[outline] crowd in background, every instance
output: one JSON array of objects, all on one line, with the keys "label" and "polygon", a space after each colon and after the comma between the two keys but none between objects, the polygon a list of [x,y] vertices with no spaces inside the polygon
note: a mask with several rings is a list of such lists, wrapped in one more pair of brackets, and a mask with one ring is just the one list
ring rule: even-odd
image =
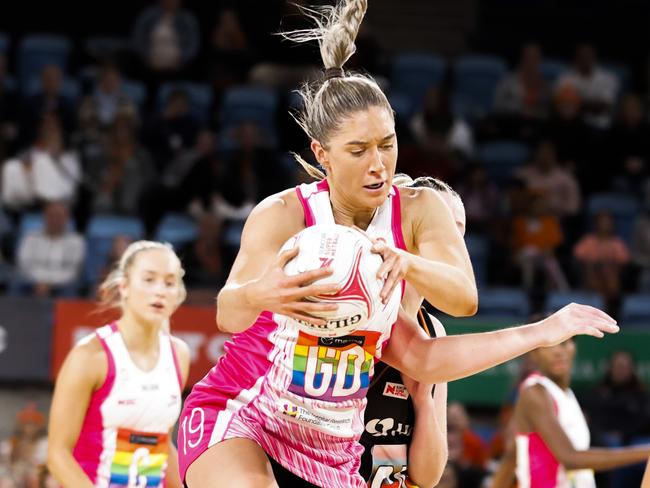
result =
[{"label": "crowd in background", "polygon": [[[88,238],[95,217],[105,215],[128,217],[140,223],[142,237],[158,238],[166,216],[180,215],[194,226],[192,237],[181,241],[180,249],[191,299],[210,302],[227,276],[244,220],[255,204],[269,194],[309,180],[289,154],[293,150],[315,165],[307,140],[288,113],[301,105],[291,90],[303,79],[318,75],[313,47],[283,48],[280,39],[271,48],[245,29],[235,10],[222,10],[207,37],[199,35],[199,19],[178,0],[159,0],[134,19],[130,47],[103,45],[78,56],[88,61],[74,70],[52,62],[25,76],[11,50],[0,56],[0,239],[0,280],[4,293],[45,297],[89,296],[134,235],[117,231],[93,274],[87,270],[93,250]],[[369,27],[363,26],[353,60],[346,66],[373,74],[385,88],[395,107],[399,145],[398,170],[412,176],[431,175],[448,182],[462,196],[467,214],[468,246],[476,267],[479,287],[506,286],[525,289],[534,312],[542,308],[548,292],[587,289],[599,295],[608,310],[616,315],[625,293],[650,292],[650,127],[644,95],[626,72],[609,67],[598,56],[598,46],[584,42],[575,46],[574,58],[550,77],[542,46],[533,42],[522,46],[520,59],[498,79],[491,90],[489,108],[481,113],[465,109],[456,97],[461,88],[451,59],[439,81],[424,90],[419,106],[395,91],[394,56],[383,52]],[[648,396],[628,352],[613,355],[606,377],[582,400],[597,445],[625,444],[635,435],[650,433]],[[504,450],[508,410],[504,409],[498,432],[478,436],[461,404],[449,406],[450,465],[440,486],[479,487]],[[45,418],[31,403],[17,417],[15,434],[0,444],[0,488],[53,486],[42,468]],[[272,94],[268,117],[228,117],[229,97],[243,87],[252,87],[255,96]],[[304,27],[294,5],[287,3],[283,8],[284,30]],[[36,214],[43,223],[36,229],[24,224]]]}]

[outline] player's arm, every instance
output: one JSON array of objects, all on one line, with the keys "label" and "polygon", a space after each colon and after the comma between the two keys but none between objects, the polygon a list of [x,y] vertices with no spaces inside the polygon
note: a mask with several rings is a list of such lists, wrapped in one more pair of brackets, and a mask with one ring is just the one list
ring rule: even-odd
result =
[{"label": "player's arm", "polygon": [[386,363],[412,378],[425,383],[439,383],[452,381],[472,375],[490,368],[537,348],[558,344],[569,338],[580,334],[603,337],[605,332],[614,333],[618,331],[618,327],[613,319],[600,310],[584,305],[570,304],[542,321],[517,327],[489,332],[431,338],[426,335],[414,320],[401,310],[381,359]]},{"label": "player's arm", "polygon": [[516,446],[513,438],[507,439],[506,448],[500,463],[492,479],[490,487],[493,488],[512,488],[516,480],[515,472],[516,468]]},{"label": "player's arm", "polygon": [[269,311],[308,321],[317,325],[324,325],[326,321],[312,317],[309,313],[335,310],[337,305],[306,302],[302,300],[306,296],[337,291],[333,286],[309,285],[313,281],[332,273],[326,268],[307,272],[288,278],[283,271],[284,265],[297,254],[298,248],[277,254],[287,239],[302,229],[302,210],[294,208],[287,192],[267,198],[257,205],[248,218],[242,233],[240,248],[225,286],[219,293],[217,300],[217,323],[220,330],[232,333],[242,332],[251,326],[262,311]]},{"label": "player's arm", "polygon": [[72,349],[63,364],[56,381],[49,419],[48,438],[48,456],[47,461],[48,469],[64,488],[93,488],[93,484],[73,457],[73,450],[80,433],[92,393],[105,381],[108,367],[105,354],[97,339],[92,339]]},{"label": "player's arm", "polygon": [[172,441],[173,433],[173,429],[170,429],[168,437],[168,450],[169,454],[167,462],[167,468],[165,474],[165,486],[169,488],[183,488],[183,482],[180,478],[177,449],[176,448]]},{"label": "player's arm", "polygon": [[436,308],[452,316],[467,316],[475,314],[478,306],[478,296],[470,259],[463,239],[458,231],[450,210],[438,193],[432,190],[423,188],[410,195],[406,194],[402,197],[408,217],[403,218],[406,225],[410,225],[413,238],[412,248],[408,252],[397,250],[389,252],[386,244],[375,243],[385,261],[379,273],[390,269],[382,292],[386,297],[402,277],[416,289],[418,293]]},{"label": "player's arm", "polygon": [[538,432],[558,461],[567,469],[580,469],[607,470],[645,461],[650,455],[650,446],[619,448],[621,449],[593,449],[581,451],[575,449],[554,414],[554,406],[550,396],[543,386],[535,385],[523,390],[520,395],[517,408],[526,418],[531,426],[533,431]]},{"label": "player's arm", "polygon": [[649,458],[646,468],[642,481],[641,486],[641,488],[650,488],[650,460]]},{"label": "player's arm", "polygon": [[181,387],[181,391],[185,388],[189,374],[191,356],[189,346],[182,340],[176,337],[172,336],[172,345],[174,349],[179,364],[181,375],[182,384]]}]

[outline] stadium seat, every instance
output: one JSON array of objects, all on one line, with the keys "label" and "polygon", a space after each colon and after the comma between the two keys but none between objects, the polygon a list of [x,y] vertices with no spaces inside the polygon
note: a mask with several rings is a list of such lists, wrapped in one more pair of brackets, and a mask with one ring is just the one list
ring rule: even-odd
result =
[{"label": "stadium seat", "polygon": [[161,110],[166,101],[173,90],[178,89],[182,90],[187,93],[189,99],[191,112],[203,123],[207,122],[209,118],[210,109],[212,105],[213,97],[212,91],[210,85],[206,84],[185,81],[183,82],[172,82],[164,83],[161,87],[158,94],[158,105]]},{"label": "stadium seat", "polygon": [[121,88],[124,92],[133,102],[141,111],[146,103],[147,97],[147,91],[146,86],[142,83],[137,81],[129,80],[123,80],[121,84]]},{"label": "stadium seat", "polygon": [[223,130],[227,132],[241,123],[247,121],[252,121],[258,124],[272,140],[277,140],[276,117],[278,105],[278,97],[275,91],[265,87],[247,86],[240,86],[228,89],[224,95],[220,116]]},{"label": "stadium seat", "polygon": [[388,98],[391,106],[399,120],[403,121],[406,125],[414,114],[414,105],[411,98],[403,93],[397,93],[391,92]]},{"label": "stadium seat", "polygon": [[593,217],[599,212],[604,210],[612,213],[616,221],[616,233],[628,243],[631,241],[632,234],[636,217],[639,209],[638,203],[634,197],[626,194],[613,192],[596,193],[590,197],[587,202],[587,215],[589,219],[589,227],[593,228]]},{"label": "stadium seat", "polygon": [[198,227],[195,221],[190,217],[184,214],[171,213],[164,216],[156,231],[155,240],[163,242],[168,242],[177,250],[184,245],[195,240],[198,234]]},{"label": "stadium seat", "polygon": [[469,119],[473,119],[484,115],[490,112],[493,106],[494,96],[497,84],[506,72],[506,64],[503,59],[493,56],[468,55],[459,58],[455,63],[453,68],[454,76],[454,91],[452,101],[453,112],[458,116]]},{"label": "stadium seat", "polygon": [[431,87],[439,86],[443,79],[445,72],[445,61],[439,56],[428,53],[411,52],[397,55],[392,62],[391,75],[391,85],[390,89],[392,94],[400,94],[409,98],[413,107],[419,108],[423,106],[427,90]]},{"label": "stadium seat", "polygon": [[[81,94],[81,88],[79,83],[76,79],[65,77],[62,81],[60,94],[64,97],[74,102],[74,101],[78,100]],[[23,92],[25,96],[29,96],[41,93],[42,89],[42,81],[40,75],[31,78],[25,87]]]},{"label": "stadium seat", "polygon": [[633,294],[624,297],[621,309],[620,318],[621,324],[625,326],[642,326],[650,328],[650,294]]},{"label": "stadium seat", "polygon": [[526,319],[530,314],[530,307],[528,298],[525,292],[518,288],[494,287],[496,288],[481,288],[479,294],[479,306],[477,315],[481,316],[502,317],[516,317],[520,319]]},{"label": "stadium seat", "polygon": [[504,140],[486,143],[480,146],[477,151],[478,159],[484,166],[487,172],[493,180],[498,182],[507,180],[512,175],[513,171],[527,161],[530,156],[530,149],[525,144],[515,141]]},{"label": "stadium seat", "polygon": [[144,228],[141,222],[137,218],[131,217],[107,214],[94,216],[90,219],[86,233],[87,241],[87,254],[84,278],[88,284],[93,285],[97,282],[101,270],[107,263],[114,238],[119,235],[127,236],[133,240],[141,239],[144,235]]},{"label": "stadium seat", "polygon": [[604,307],[604,302],[602,297],[596,293],[576,291],[569,292],[552,292],[548,295],[546,303],[545,310],[548,314],[556,311],[568,304],[573,302],[581,304],[589,305],[602,310]]},{"label": "stadium seat", "polygon": [[472,264],[476,283],[480,285],[486,283],[487,278],[488,243],[486,238],[477,234],[467,234],[465,237],[465,241]]},{"label": "stadium seat", "polygon": [[547,59],[541,62],[540,69],[543,77],[545,81],[549,84],[551,89],[558,78],[568,71],[570,67],[568,63],[560,60]]},{"label": "stadium seat", "polygon": [[32,77],[40,75],[44,66],[54,64],[60,67],[64,73],[66,69],[69,55],[73,45],[66,37],[54,35],[32,35],[24,38],[21,42],[18,49],[18,77],[21,84],[26,85]]}]

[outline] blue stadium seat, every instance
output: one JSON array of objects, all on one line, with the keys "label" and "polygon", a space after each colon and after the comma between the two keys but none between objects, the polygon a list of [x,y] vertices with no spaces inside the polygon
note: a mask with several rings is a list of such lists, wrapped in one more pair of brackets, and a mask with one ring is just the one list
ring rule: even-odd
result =
[{"label": "blue stadium seat", "polygon": [[198,227],[195,221],[190,217],[184,214],[171,213],[164,216],[156,231],[155,240],[163,242],[168,242],[176,249],[196,239],[198,235]]},{"label": "blue stadium seat", "polygon": [[543,77],[548,84],[552,86],[557,80],[561,76],[569,70],[570,66],[567,62],[559,60],[548,59],[541,62],[540,69]]},{"label": "blue stadium seat", "polygon": [[639,207],[637,200],[632,196],[626,194],[613,192],[604,192],[592,195],[587,202],[587,215],[590,220],[589,224],[593,225],[593,217],[599,212],[604,210],[611,212],[616,221],[616,233],[628,243],[631,241],[635,221],[638,213]]},{"label": "blue stadium seat", "polygon": [[395,113],[397,118],[403,121],[404,123],[408,123],[414,114],[415,107],[411,98],[403,93],[399,93],[391,92],[388,98],[391,106]]},{"label": "blue stadium seat", "polygon": [[265,87],[245,86],[240,86],[228,89],[224,95],[220,117],[224,131],[227,132],[241,123],[247,121],[252,121],[258,124],[266,133],[271,139],[276,140],[277,136],[276,119],[278,104],[278,97],[275,91]]},{"label": "blue stadium seat", "polygon": [[454,91],[452,101],[453,110],[456,115],[464,118],[473,119],[484,115],[490,112],[493,106],[494,96],[497,84],[506,72],[506,64],[504,60],[498,57],[492,56],[469,55],[458,58],[453,67],[454,75]]},{"label": "blue stadium seat", "polygon": [[570,292],[552,292],[548,295],[545,308],[545,311],[551,313],[556,311],[568,304],[573,302],[581,304],[589,305],[602,310],[604,307],[604,302],[602,297],[596,293],[576,291],[572,291]]},{"label": "blue stadium seat", "polygon": [[439,56],[429,53],[413,52],[411,53],[403,53],[396,56],[392,62],[391,75],[391,93],[396,94],[398,93],[408,97],[414,107],[418,108],[422,107],[428,88],[440,85],[443,79],[445,72],[445,61]]},{"label": "blue stadium seat", "polygon": [[0,33],[0,54],[5,55],[9,49],[10,43],[8,35],[5,33]]},{"label": "blue stadium seat", "polygon": [[[60,94],[64,97],[74,102],[81,96],[81,87],[79,82],[76,79],[67,77],[62,80]],[[42,81],[40,75],[31,78],[28,82],[23,91],[24,95],[29,96],[41,93],[42,89]]]},{"label": "blue stadium seat", "polygon": [[476,234],[465,234],[465,241],[472,264],[476,283],[480,285],[487,282],[487,274],[488,244],[486,237]]},{"label": "blue stadium seat", "polygon": [[121,88],[124,92],[133,102],[141,111],[146,103],[147,97],[147,91],[146,86],[142,83],[137,81],[129,80],[122,80]]},{"label": "blue stadium seat", "polygon": [[478,159],[484,166],[491,178],[497,182],[506,180],[512,175],[513,171],[527,161],[530,156],[530,151],[529,147],[522,143],[515,141],[504,140],[486,143],[480,146],[477,151]]},{"label": "blue stadium seat", "polygon": [[21,84],[27,84],[32,77],[40,75],[44,66],[54,64],[60,67],[64,73],[67,66],[69,56],[72,46],[71,42],[64,36],[50,35],[32,35],[24,38],[19,45],[18,54],[18,77]]},{"label": "blue stadium seat", "polygon": [[108,214],[106,215],[94,215],[89,222],[86,234],[88,247],[85,271],[85,279],[88,284],[93,285],[97,282],[100,273],[102,269],[107,263],[114,238],[119,235],[124,235],[129,237],[133,240],[141,239],[144,235],[144,227],[139,219],[132,217],[113,215]]},{"label": "blue stadium seat", "polygon": [[634,294],[632,295],[626,295],[623,300],[620,316],[620,322],[625,326],[642,326],[650,328],[650,294]]},{"label": "blue stadium seat", "polygon": [[209,84],[198,83],[185,81],[183,82],[172,82],[164,83],[161,87],[158,94],[158,105],[161,110],[167,99],[173,90],[178,89],[182,90],[187,93],[189,99],[191,112],[203,123],[207,122],[209,118],[209,114],[213,99],[212,89]]},{"label": "blue stadium seat", "polygon": [[516,317],[520,319],[526,319],[530,314],[530,307],[528,298],[525,292],[518,288],[494,287],[496,288],[481,288],[479,294],[479,306],[477,314],[480,316],[505,317]]}]

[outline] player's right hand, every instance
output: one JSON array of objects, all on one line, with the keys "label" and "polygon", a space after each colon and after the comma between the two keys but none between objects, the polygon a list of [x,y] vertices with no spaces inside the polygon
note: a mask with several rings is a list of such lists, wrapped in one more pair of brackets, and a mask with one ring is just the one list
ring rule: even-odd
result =
[{"label": "player's right hand", "polygon": [[300,247],[296,246],[291,249],[281,252],[274,261],[258,279],[248,285],[246,289],[246,300],[253,307],[263,310],[281,314],[299,320],[306,321],[318,326],[326,326],[326,320],[316,317],[320,313],[336,311],[338,307],[337,304],[313,302],[305,300],[306,297],[336,293],[339,285],[319,285],[313,283],[332,274],[333,270],[329,267],[316,269],[298,274],[294,276],[287,276],[283,270],[285,265],[298,254]]}]

